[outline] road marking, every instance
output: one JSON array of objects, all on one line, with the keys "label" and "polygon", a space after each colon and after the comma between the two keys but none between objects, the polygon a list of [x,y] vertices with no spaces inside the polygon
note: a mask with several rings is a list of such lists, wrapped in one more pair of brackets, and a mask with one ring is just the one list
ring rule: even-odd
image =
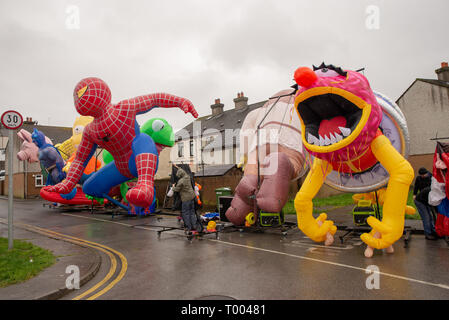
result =
[{"label": "road marking", "polygon": [[72,299],[73,300],[79,300],[88,295],[96,290],[109,280],[112,277],[116,270],[117,263],[116,259],[113,254],[106,250],[102,248],[98,247],[97,249],[103,252],[109,256],[111,263],[110,269],[107,275],[99,282],[88,290]]},{"label": "road marking", "polygon": [[[221,240],[211,239],[204,238],[206,240],[223,244],[251,249],[286,256],[315,262],[325,264],[361,271],[365,273],[367,269],[363,268],[324,260],[297,255],[287,253],[268,249],[234,243]],[[383,272],[379,272],[379,274],[389,277],[398,279],[417,283],[436,287],[444,289],[449,290],[449,286],[444,284],[439,284],[397,275]],[[122,225],[129,227],[134,227],[130,224],[121,223],[102,219],[80,216],[71,214],[63,214],[80,218],[95,220]],[[156,231],[158,230],[142,227],[139,228],[150,231]]]},{"label": "road marking", "polygon": [[[117,268],[117,261],[115,257],[112,253],[114,253],[120,258],[122,267],[117,277],[112,281],[105,288],[86,299],[89,300],[94,300],[107,292],[119,282],[124,276],[127,270],[127,260],[125,256],[119,252],[111,248],[101,244],[63,234],[47,229],[19,222],[15,222],[15,226],[24,228],[24,229],[48,236],[57,237],[69,242],[90,247],[103,252],[109,257],[111,264],[108,274],[103,279],[90,289],[74,298],[71,300],[79,300],[95,291],[103,285],[114,275]],[[0,217],[0,223],[5,224],[5,220]]]},{"label": "road marking", "polygon": [[[130,224],[114,221],[103,219],[91,217],[82,216],[74,214],[72,214],[62,213],[62,215],[68,216],[85,219],[97,221],[110,223],[119,225],[131,228],[140,229],[151,231],[155,231],[156,232],[160,230],[154,228],[142,226],[143,225],[136,225]],[[179,232],[169,231],[164,231],[165,234],[169,234],[178,235],[179,237],[180,233]]]},{"label": "road marking", "polygon": [[292,243],[285,243],[286,246],[297,246],[310,248],[311,247],[315,248],[319,248],[335,250],[350,250],[354,248],[354,246],[350,245],[346,245],[343,247],[337,245],[329,246],[315,244],[308,241],[296,240],[292,241],[290,242]]},{"label": "road marking", "polygon": [[[363,268],[324,260],[297,255],[287,253],[268,249],[234,243],[221,240],[208,239],[206,240],[233,246],[242,247],[248,249],[256,250],[275,254],[287,256],[320,263],[327,264],[335,266],[347,268],[361,271],[365,273],[367,269]],[[438,287],[444,289],[449,290],[449,285],[439,284],[433,283],[406,277],[392,274],[383,272],[379,272],[379,274],[389,277],[407,281],[414,282],[426,285]]]},{"label": "road marking", "polygon": [[[125,256],[121,253],[107,246],[97,243],[67,235],[65,235],[66,237],[80,241],[83,243],[87,244],[91,244],[98,247],[103,248],[112,252],[119,256],[121,263],[122,267],[117,277],[106,287],[102,290],[91,297],[88,298],[88,300],[92,300],[102,295],[108,291],[123,278],[126,273],[128,264],[127,265],[127,260]],[[60,234],[51,230],[44,229],[51,233],[56,234]],[[39,229],[41,228],[37,227],[35,227]]]}]

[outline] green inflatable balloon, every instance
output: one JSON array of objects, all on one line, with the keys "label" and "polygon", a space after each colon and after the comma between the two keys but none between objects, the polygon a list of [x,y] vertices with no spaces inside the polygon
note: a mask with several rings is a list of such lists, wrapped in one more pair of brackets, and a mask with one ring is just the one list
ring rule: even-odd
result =
[{"label": "green inflatable balloon", "polygon": [[[149,120],[142,126],[140,131],[150,136],[156,144],[157,143],[170,147],[174,145],[175,141],[174,136],[174,132],[172,127],[165,119],[161,118],[153,118]],[[103,150],[102,157],[103,157],[103,161],[106,165],[114,160],[111,154],[107,150]]]},{"label": "green inflatable balloon", "polygon": [[166,146],[171,147],[175,144],[174,134],[173,130],[171,126],[165,119],[161,118],[154,118],[147,121],[141,128],[141,132],[145,133],[151,137],[155,143],[158,143]]}]

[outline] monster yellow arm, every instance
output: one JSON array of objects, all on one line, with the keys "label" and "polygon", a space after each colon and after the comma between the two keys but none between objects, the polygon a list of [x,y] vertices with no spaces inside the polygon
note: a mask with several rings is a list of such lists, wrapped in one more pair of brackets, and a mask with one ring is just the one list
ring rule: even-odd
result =
[{"label": "monster yellow arm", "polygon": [[313,216],[313,205],[312,200],[317,194],[324,182],[326,177],[332,170],[332,165],[323,160],[316,158],[314,161],[313,166],[306,178],[300,190],[297,194],[294,203],[297,215],[298,224],[298,228],[305,233],[308,237],[317,242],[325,242],[328,233],[334,235],[337,229],[330,220],[326,222],[327,216],[324,212],[316,220]]},{"label": "monster yellow arm", "polygon": [[[385,136],[380,135],[371,142],[371,149],[374,155],[388,172],[390,176],[388,186],[384,196],[383,215],[382,222],[373,217],[368,217],[367,222],[373,229],[369,234],[365,233],[361,235],[361,239],[369,246],[378,249],[383,249],[389,247],[403,235],[405,209],[410,185],[413,180],[414,174],[412,167],[398,151],[392,146],[390,141]],[[379,238],[374,237],[377,231],[382,236]]]}]

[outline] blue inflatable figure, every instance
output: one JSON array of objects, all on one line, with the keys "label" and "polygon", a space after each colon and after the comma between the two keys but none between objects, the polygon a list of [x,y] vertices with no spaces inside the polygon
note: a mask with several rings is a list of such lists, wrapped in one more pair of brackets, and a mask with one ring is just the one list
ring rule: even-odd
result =
[{"label": "blue inflatable figure", "polygon": [[40,131],[34,128],[32,135],[32,140],[35,145],[39,148],[38,155],[39,160],[43,169],[48,173],[46,185],[54,185],[60,182],[65,179],[66,175],[62,170],[64,166],[64,161],[58,150],[52,145],[47,143],[45,140],[45,135]]}]

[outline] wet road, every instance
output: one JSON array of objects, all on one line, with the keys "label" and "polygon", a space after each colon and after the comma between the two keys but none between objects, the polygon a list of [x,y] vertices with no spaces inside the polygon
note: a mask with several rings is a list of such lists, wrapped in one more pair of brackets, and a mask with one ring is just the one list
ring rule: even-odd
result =
[{"label": "wet road", "polygon": [[[297,230],[290,231],[285,239],[278,232],[272,231],[263,233],[245,232],[222,232],[218,240],[211,234],[201,240],[187,241],[180,230],[163,232],[159,240],[157,234],[158,228],[153,225],[177,225],[176,219],[169,215],[158,221],[155,217],[139,218],[116,217],[112,220],[110,215],[86,212],[64,213],[41,206],[43,201],[35,200],[22,201],[16,200],[14,221],[47,229],[63,234],[97,243],[112,249],[126,257],[126,273],[114,286],[102,294],[99,299],[199,299],[214,297],[241,299],[408,299],[449,299],[449,246],[443,241],[426,241],[422,235],[413,235],[408,249],[403,247],[403,241],[395,243],[396,252],[392,255],[378,252],[370,260],[363,256],[365,245],[356,237],[347,239],[343,245],[338,240],[329,248],[314,243]],[[367,289],[366,283],[371,274],[366,274],[366,267],[375,265],[380,272],[379,289]],[[72,299],[104,277],[110,268],[106,262],[96,277],[78,292],[68,295],[64,299]],[[7,218],[7,201],[0,199],[0,218]],[[123,263],[116,254],[117,265],[114,278],[123,270]]]}]

